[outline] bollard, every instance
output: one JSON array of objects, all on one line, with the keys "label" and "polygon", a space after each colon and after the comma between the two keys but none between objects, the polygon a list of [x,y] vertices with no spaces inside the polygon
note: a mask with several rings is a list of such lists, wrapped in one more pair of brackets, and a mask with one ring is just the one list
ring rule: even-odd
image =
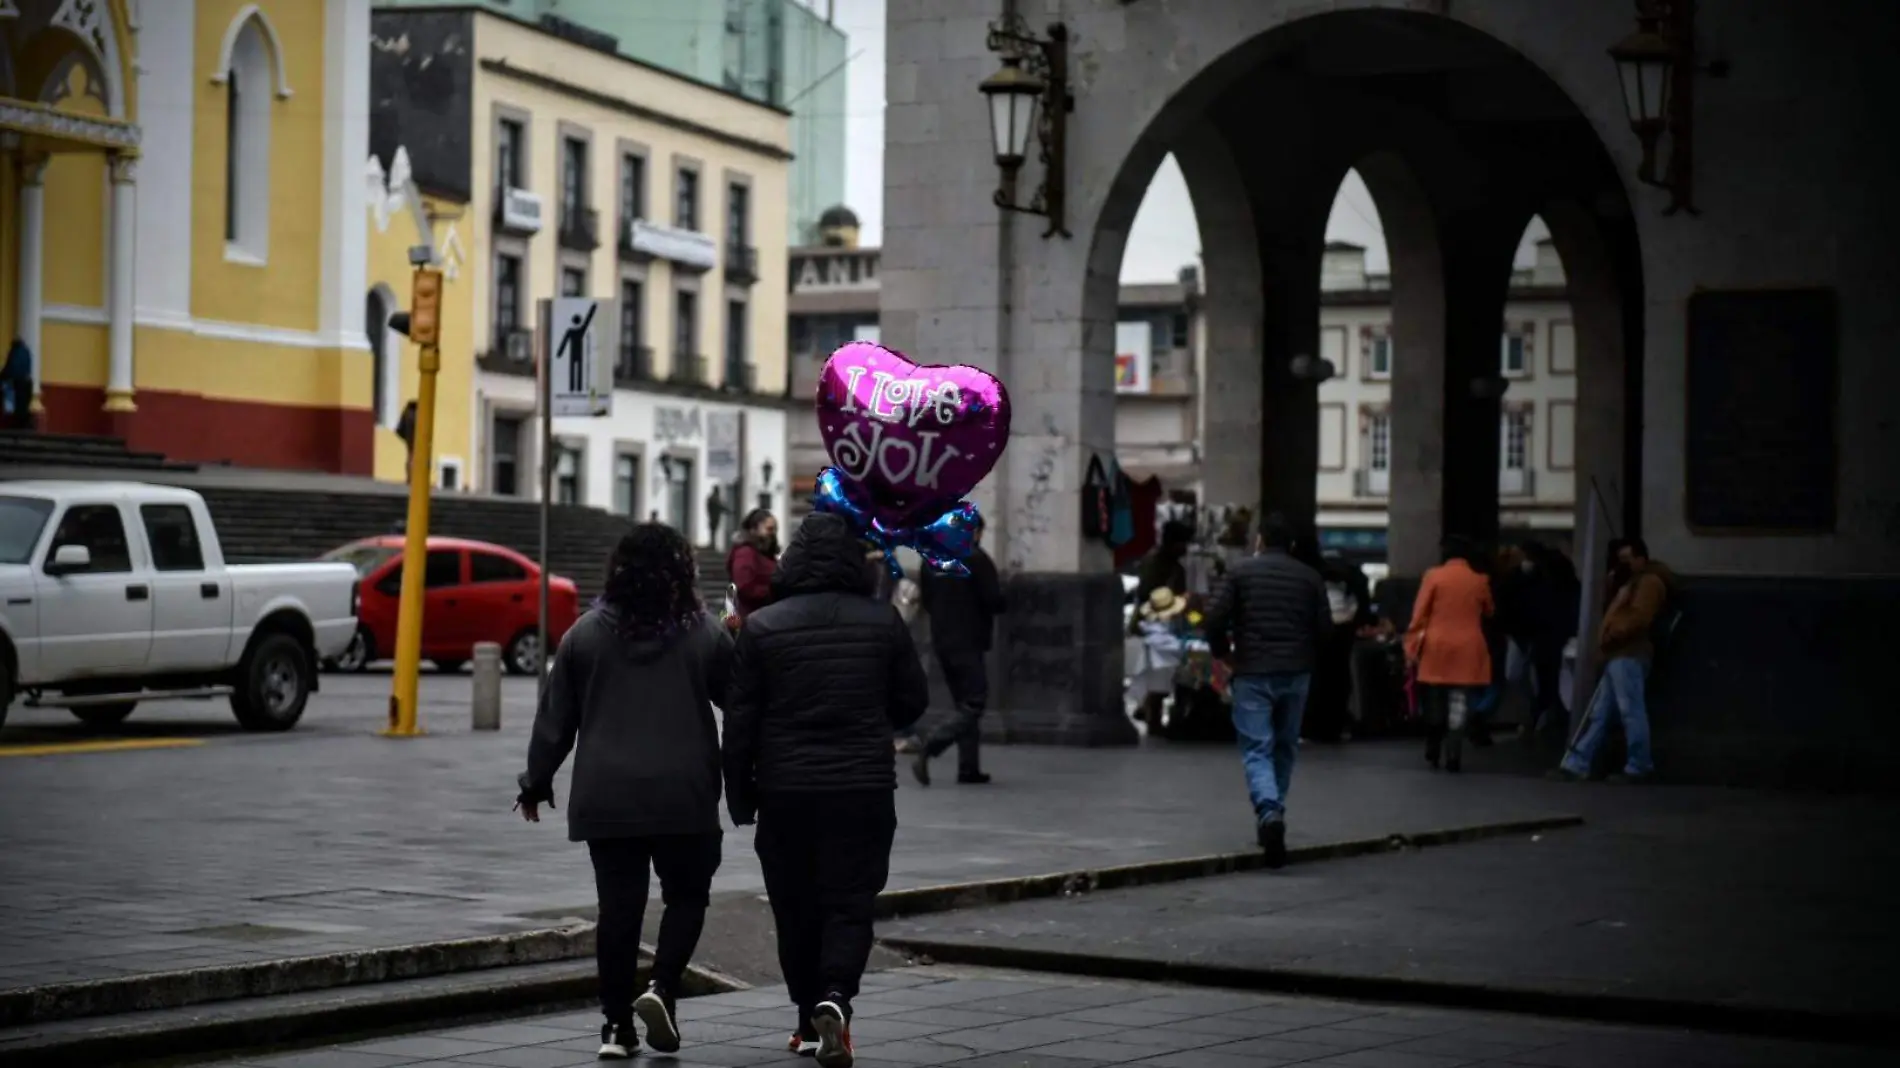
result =
[{"label": "bollard", "polygon": [[473,730],[499,730],[501,723],[501,646],[492,642],[480,642],[473,647],[473,677],[471,693],[471,718]]}]

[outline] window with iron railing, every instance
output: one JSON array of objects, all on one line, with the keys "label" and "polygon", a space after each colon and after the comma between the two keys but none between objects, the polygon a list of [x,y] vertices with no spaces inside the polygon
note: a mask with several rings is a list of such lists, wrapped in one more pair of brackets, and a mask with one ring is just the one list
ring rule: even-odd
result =
[{"label": "window with iron railing", "polygon": [[520,257],[504,253],[497,253],[495,261],[496,289],[495,294],[495,325],[498,333],[511,332],[519,328],[521,321],[520,309],[522,282],[522,262]]},{"label": "window with iron railing", "polygon": [[676,175],[676,202],[674,223],[678,228],[695,232],[699,231],[699,174],[691,168],[680,168]]}]

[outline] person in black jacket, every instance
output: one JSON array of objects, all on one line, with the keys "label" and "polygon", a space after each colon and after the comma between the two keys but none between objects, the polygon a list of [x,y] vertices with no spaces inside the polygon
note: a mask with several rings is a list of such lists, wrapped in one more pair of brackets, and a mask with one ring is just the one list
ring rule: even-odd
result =
[{"label": "person in black jacket", "polygon": [[976,543],[964,562],[969,574],[961,576],[942,574],[925,567],[920,581],[922,605],[931,622],[931,641],[955,705],[955,717],[940,725],[925,738],[911,765],[920,785],[931,785],[929,761],[955,744],[958,750],[958,783],[977,785],[990,783],[991,777],[980,769],[980,719],[986,707],[988,692],[986,656],[991,649],[995,617],[1004,613],[1006,606],[995,565],[980,545],[983,527],[979,522],[975,532]]},{"label": "person in black jacket", "polygon": [[728,807],[735,826],[758,822],[754,840],[777,930],[780,967],[799,1016],[792,1050],[812,1054],[827,1068],[851,1065],[850,1009],[872,946],[875,899],[886,883],[896,822],[891,732],[914,724],[928,707],[928,683],[910,634],[896,608],[873,598],[874,578],[864,547],[840,516],[817,512],[802,521],[773,578],[774,602],[747,617],[738,634],[724,723],[724,762]]},{"label": "person in black jacket", "polygon": [[1264,551],[1234,565],[1218,588],[1206,620],[1209,642],[1216,655],[1231,656],[1234,725],[1258,825],[1257,838],[1269,867],[1280,867],[1286,860],[1284,813],[1304,709],[1322,637],[1333,627],[1331,606],[1320,574],[1293,556],[1294,540],[1290,527],[1279,516],[1269,516],[1260,535]]},{"label": "person in black jacket", "polygon": [[[700,605],[693,551],[679,531],[649,522],[626,533],[612,554],[602,603],[573,626],[559,645],[536,716],[516,807],[529,822],[538,822],[540,805],[553,806],[553,778],[579,738],[568,817],[570,840],[587,842],[595,871],[599,904],[597,943],[600,999],[604,1016],[600,1057],[629,1058],[638,1049],[634,1015],[645,1025],[648,1044],[661,1053],[676,1051],[681,1041],[674,1011],[678,986],[703,929],[711,883],[722,859],[719,740],[712,705],[725,703],[732,662],[732,638]],[[649,892],[649,864],[660,876],[664,905],[648,990],[635,999],[641,928]]]}]

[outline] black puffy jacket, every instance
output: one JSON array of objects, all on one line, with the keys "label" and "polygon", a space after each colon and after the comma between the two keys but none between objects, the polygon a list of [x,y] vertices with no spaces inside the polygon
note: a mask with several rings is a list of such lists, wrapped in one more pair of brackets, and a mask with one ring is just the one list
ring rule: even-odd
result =
[{"label": "black puffy jacket", "polygon": [[803,520],[773,579],[774,603],[747,615],[737,640],[725,711],[723,753],[728,805],[735,824],[752,820],[762,793],[896,789],[891,733],[913,725],[928,707],[928,684],[909,630],[894,607],[873,598],[874,577],[861,544],[840,517],[818,512]]},{"label": "black puffy jacket", "polygon": [[1243,560],[1228,570],[1207,614],[1206,628],[1210,644],[1217,655],[1225,654],[1231,646],[1234,674],[1310,673],[1315,667],[1319,642],[1333,627],[1329,600],[1322,579],[1314,569],[1284,552],[1271,550]]}]

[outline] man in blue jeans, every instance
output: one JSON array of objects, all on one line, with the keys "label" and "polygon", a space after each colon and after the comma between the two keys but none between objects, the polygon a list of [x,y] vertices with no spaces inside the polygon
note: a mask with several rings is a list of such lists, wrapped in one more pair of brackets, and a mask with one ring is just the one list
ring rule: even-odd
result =
[{"label": "man in blue jeans", "polygon": [[1613,574],[1618,588],[1605,612],[1599,634],[1599,648],[1604,661],[1604,674],[1594,693],[1581,730],[1552,777],[1568,781],[1587,780],[1613,714],[1620,714],[1625,739],[1626,759],[1622,773],[1609,776],[1609,782],[1646,783],[1655,775],[1646,704],[1647,675],[1655,653],[1651,630],[1667,605],[1674,579],[1666,565],[1651,559],[1642,539],[1628,539],[1619,543]]},{"label": "man in blue jeans", "polygon": [[1263,550],[1230,568],[1216,592],[1208,614],[1207,635],[1216,654],[1228,658],[1232,668],[1232,715],[1258,825],[1257,839],[1269,868],[1285,864],[1285,802],[1297,752],[1301,721],[1321,640],[1333,621],[1323,580],[1317,571],[1292,557],[1293,531],[1283,518],[1275,514],[1264,522],[1257,542]]}]

